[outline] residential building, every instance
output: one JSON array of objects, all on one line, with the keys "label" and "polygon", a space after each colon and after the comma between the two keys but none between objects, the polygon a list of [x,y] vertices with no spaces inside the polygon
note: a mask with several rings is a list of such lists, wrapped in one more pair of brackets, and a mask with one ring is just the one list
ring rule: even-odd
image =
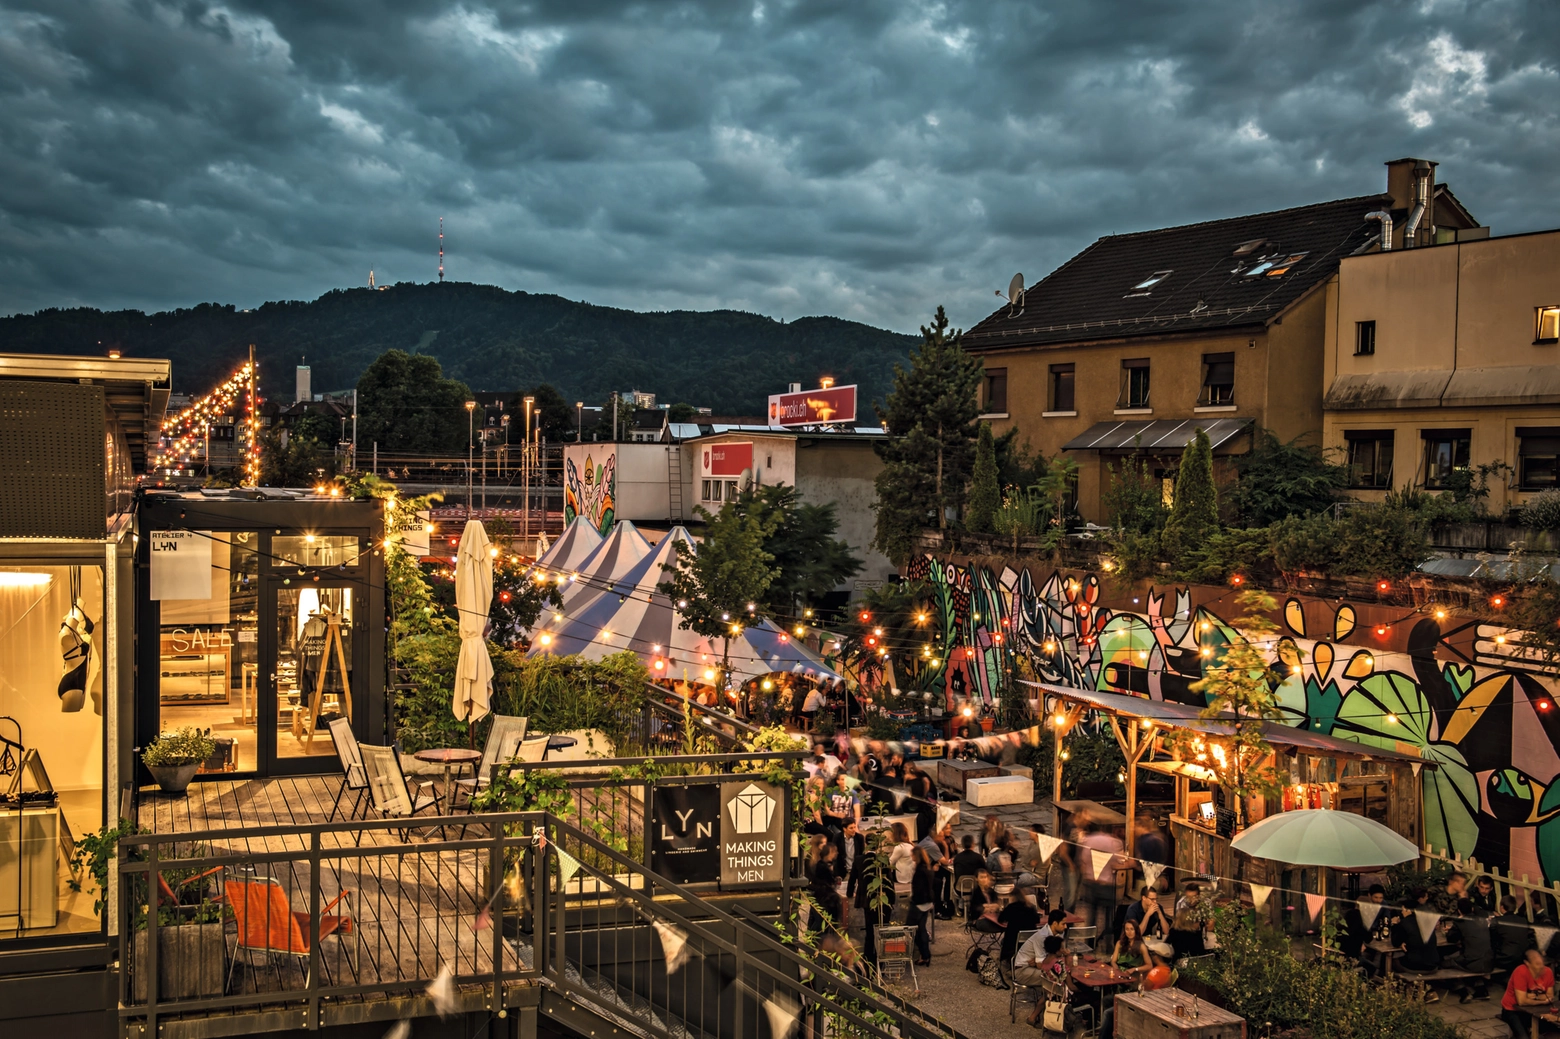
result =
[{"label": "residential building", "polygon": [[1560,488],[1560,280],[1560,229],[1477,240],[1440,234],[1441,245],[1345,258],[1327,298],[1323,442],[1349,464],[1351,497],[1377,501],[1394,488],[1411,487],[1433,491],[1453,489],[1484,465],[1492,511],[1520,505],[1532,493]]},{"label": "residential building", "polygon": [[1020,302],[1004,306],[964,334],[964,347],[985,363],[982,409],[998,435],[1017,425],[1021,437],[1047,458],[1066,451],[1080,463],[1076,502],[1084,519],[1107,523],[1101,504],[1113,468],[1129,455],[1144,456],[1169,495],[1182,448],[1203,428],[1213,442],[1217,464],[1227,472],[1230,456],[1248,451],[1254,428],[1269,428],[1282,439],[1320,437],[1329,291],[1345,258],[1380,249],[1383,233],[1401,248],[1408,224],[1418,245],[1486,233],[1434,176],[1434,163],[1402,158],[1388,164],[1387,191],[1265,213],[1101,238],[1028,290]]}]

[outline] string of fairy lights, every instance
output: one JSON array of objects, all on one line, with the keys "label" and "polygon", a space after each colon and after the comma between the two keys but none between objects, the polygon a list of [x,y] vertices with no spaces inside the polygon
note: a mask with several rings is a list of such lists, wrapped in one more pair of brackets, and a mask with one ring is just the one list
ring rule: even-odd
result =
[{"label": "string of fairy lights", "polygon": [[258,431],[258,364],[251,360],[246,362],[217,387],[164,421],[161,428],[162,445],[154,463],[156,469],[182,468],[205,443],[211,426],[231,417],[234,421],[235,441],[242,444],[241,454],[244,486],[257,486],[260,478],[261,458]]}]

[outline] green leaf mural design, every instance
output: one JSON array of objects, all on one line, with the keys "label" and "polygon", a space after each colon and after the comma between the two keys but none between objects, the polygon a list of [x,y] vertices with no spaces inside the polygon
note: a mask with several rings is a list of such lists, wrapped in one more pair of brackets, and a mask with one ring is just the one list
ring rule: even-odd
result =
[{"label": "green leaf mural design", "polygon": [[[1536,847],[1541,867],[1546,881],[1553,882],[1560,877],[1560,814],[1555,814],[1538,825],[1536,832]],[[1560,810],[1560,776],[1556,776],[1550,783],[1539,804],[1538,813],[1541,817]]]},{"label": "green leaf mural design", "polygon": [[1305,679],[1305,712],[1311,720],[1311,731],[1326,734],[1332,734],[1342,700],[1342,694],[1335,680],[1330,680],[1324,687],[1315,676],[1311,675]]},{"label": "green leaf mural design", "polygon": [[1476,817],[1480,801],[1478,784],[1462,753],[1455,746],[1431,741],[1434,719],[1428,700],[1411,677],[1396,672],[1375,673],[1364,678],[1342,699],[1332,735],[1385,749],[1399,749],[1400,744],[1416,747],[1423,758],[1439,767],[1421,769],[1423,791],[1426,844],[1435,849],[1450,849],[1461,855],[1472,854],[1479,835]]},{"label": "green leaf mural design", "polygon": [[1443,668],[1443,676],[1454,691],[1456,696],[1459,700],[1465,696],[1476,680],[1476,674],[1474,668],[1470,666],[1464,666],[1453,663],[1448,663]]}]

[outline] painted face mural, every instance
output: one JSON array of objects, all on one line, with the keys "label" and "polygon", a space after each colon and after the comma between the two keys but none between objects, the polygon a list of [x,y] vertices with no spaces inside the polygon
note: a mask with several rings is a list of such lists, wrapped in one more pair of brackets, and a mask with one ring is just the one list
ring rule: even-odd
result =
[{"label": "painted face mural", "polygon": [[577,470],[573,459],[565,459],[565,486],[564,519],[565,525],[582,516],[604,535],[610,532],[615,518],[615,451],[608,449],[599,462],[587,453],[581,469]]},{"label": "painted face mural", "polygon": [[[1556,678],[1508,647],[1508,629],[1463,618],[1440,619],[1414,606],[1386,608],[1298,596],[1281,601],[1280,635],[1267,650],[1285,677],[1277,693],[1288,724],[1374,746],[1417,754],[1437,767],[1421,769],[1427,844],[1550,883],[1560,880],[1560,711]],[[965,699],[988,704],[1025,669],[1048,682],[1202,706],[1205,699],[1190,686],[1243,635],[1227,620],[1239,610],[1234,593],[1224,588],[1108,589],[1094,573],[1053,571],[1041,580],[1027,568],[999,572],[919,556],[907,567],[907,577],[930,582],[937,616],[933,625],[945,669],[940,687],[949,710]],[[1364,625],[1360,616],[1372,609],[1393,616]]]}]

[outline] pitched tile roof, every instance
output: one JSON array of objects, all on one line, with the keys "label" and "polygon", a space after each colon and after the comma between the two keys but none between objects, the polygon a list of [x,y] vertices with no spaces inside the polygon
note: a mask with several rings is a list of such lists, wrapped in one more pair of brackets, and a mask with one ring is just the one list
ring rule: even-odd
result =
[{"label": "pitched tile roof", "polygon": [[[1389,194],[1356,197],[1278,211],[1101,238],[1027,291],[1022,312],[1012,317],[1006,304],[964,334],[965,349],[980,350],[1260,325],[1270,321],[1311,288],[1337,271],[1340,259],[1368,245],[1380,227],[1363,219],[1366,212],[1391,206]],[[1279,262],[1304,253],[1282,276],[1246,275],[1262,261]],[[1171,272],[1144,291],[1133,287],[1164,271]],[[1235,256],[1243,244],[1249,252]]]}]

